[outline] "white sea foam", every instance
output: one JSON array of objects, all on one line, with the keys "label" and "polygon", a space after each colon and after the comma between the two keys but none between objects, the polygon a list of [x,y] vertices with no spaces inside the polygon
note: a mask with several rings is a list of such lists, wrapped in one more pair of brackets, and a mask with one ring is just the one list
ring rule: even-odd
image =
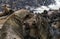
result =
[{"label": "white sea foam", "polygon": [[60,7],[60,0],[55,0],[55,4],[48,5],[49,8],[54,10],[58,10]]},{"label": "white sea foam", "polygon": [[34,9],[34,13],[41,13],[45,10],[49,11],[49,9],[56,10],[58,10],[60,7],[60,0],[55,0],[55,3],[53,4],[51,4],[47,6],[41,6]]}]

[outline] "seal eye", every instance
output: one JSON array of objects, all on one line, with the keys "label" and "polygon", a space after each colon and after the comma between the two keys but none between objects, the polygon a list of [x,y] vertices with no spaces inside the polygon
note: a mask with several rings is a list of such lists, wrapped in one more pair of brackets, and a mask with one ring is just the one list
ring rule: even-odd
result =
[{"label": "seal eye", "polygon": [[14,39],[16,39],[15,37]]},{"label": "seal eye", "polygon": [[24,20],[31,18],[28,16],[30,15],[26,15],[24,18]]},{"label": "seal eye", "polygon": [[56,25],[56,22],[54,22],[54,25]]},{"label": "seal eye", "polygon": [[32,25],[36,25],[35,21],[33,21]]},{"label": "seal eye", "polygon": [[24,21],[23,25],[27,24],[25,23]]}]

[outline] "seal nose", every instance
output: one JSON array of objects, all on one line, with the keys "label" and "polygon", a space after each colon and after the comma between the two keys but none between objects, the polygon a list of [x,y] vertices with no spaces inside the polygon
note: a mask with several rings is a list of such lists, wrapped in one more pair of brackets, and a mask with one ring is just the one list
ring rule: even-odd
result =
[{"label": "seal nose", "polygon": [[27,23],[25,22],[22,24],[25,25]]},{"label": "seal nose", "polygon": [[37,22],[33,21],[32,25],[35,25],[36,23]]}]

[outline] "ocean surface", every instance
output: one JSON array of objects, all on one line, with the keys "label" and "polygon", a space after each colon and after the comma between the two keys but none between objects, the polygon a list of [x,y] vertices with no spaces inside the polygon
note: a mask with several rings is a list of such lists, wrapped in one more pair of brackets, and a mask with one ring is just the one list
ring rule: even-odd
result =
[{"label": "ocean surface", "polygon": [[44,11],[45,10],[49,11],[48,10],[50,9],[57,10],[60,8],[60,0],[0,0],[0,6],[1,4],[0,9],[0,11],[4,11],[2,9],[2,5],[5,4],[10,5],[10,8],[16,11],[17,10],[22,9],[20,8],[25,8],[29,10],[33,10],[35,14],[36,13],[40,13]]}]

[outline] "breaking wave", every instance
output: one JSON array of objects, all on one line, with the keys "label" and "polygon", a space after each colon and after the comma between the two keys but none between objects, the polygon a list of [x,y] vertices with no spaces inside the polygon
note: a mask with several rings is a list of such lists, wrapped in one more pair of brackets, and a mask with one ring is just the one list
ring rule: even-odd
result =
[{"label": "breaking wave", "polygon": [[59,10],[60,6],[60,0],[55,0],[55,3],[51,4],[47,6],[44,6],[38,7],[34,9],[34,13],[41,13],[45,10],[49,11],[49,9],[54,10]]}]

